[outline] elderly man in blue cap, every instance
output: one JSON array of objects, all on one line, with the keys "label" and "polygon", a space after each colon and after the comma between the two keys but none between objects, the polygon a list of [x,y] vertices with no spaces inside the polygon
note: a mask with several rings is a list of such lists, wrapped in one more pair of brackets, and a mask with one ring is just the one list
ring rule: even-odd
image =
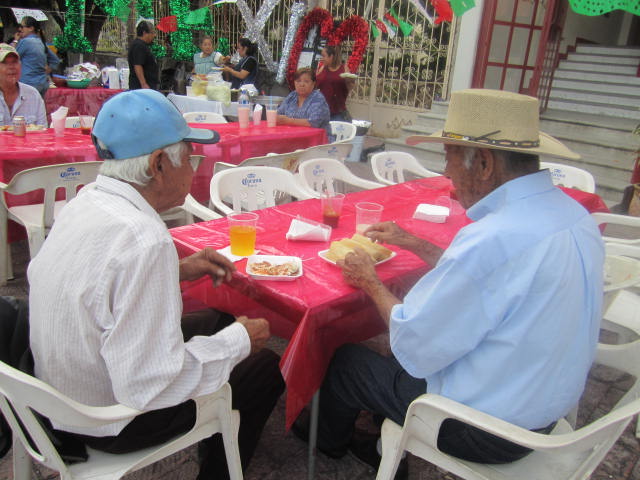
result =
[{"label": "elderly man in blue cap", "polygon": [[[125,421],[98,428],[81,428],[55,424],[56,429],[70,432],[90,447],[113,453],[124,453],[161,443],[191,428],[195,420],[195,403],[189,399],[215,391],[229,380],[233,391],[233,406],[241,415],[239,442],[243,467],[247,466],[265,423],[284,387],[276,354],[262,348],[270,333],[266,320],[237,317],[212,310],[183,316],[179,282],[209,275],[217,285],[230,279],[235,266],[209,247],[180,261],[172,240],[159,214],[184,202],[194,174],[190,161],[191,143],[215,143],[220,138],[216,132],[190,128],[175,107],[162,94],[148,89],[122,93],[105,103],[95,120],[93,141],[104,163],[96,182],[82,190],[62,211],[39,253],[29,265],[31,328],[30,341],[35,363],[35,375],[78,402],[98,407],[120,403],[144,412],[129,423]],[[223,478],[228,474],[220,435],[202,442],[200,478]]]}]

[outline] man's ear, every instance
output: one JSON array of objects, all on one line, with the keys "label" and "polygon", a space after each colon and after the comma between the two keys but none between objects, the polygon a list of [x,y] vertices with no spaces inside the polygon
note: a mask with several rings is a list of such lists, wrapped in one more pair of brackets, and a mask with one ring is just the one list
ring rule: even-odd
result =
[{"label": "man's ear", "polygon": [[152,179],[157,177],[157,176],[162,174],[162,164],[163,156],[164,152],[159,149],[152,152],[149,158],[148,164],[149,174]]},{"label": "man's ear", "polygon": [[477,156],[479,168],[479,172],[478,173],[481,180],[486,180],[490,179],[495,172],[496,166],[496,158],[490,149],[480,148],[477,152]]}]

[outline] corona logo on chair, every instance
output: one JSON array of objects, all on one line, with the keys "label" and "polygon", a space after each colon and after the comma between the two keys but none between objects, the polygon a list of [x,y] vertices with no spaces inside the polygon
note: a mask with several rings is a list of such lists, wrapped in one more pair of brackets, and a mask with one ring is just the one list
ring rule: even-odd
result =
[{"label": "corona logo on chair", "polygon": [[81,172],[77,171],[78,170],[74,167],[68,167],[68,168],[64,170],[60,173],[60,177],[64,179],[68,179],[82,175],[81,174]]},{"label": "corona logo on chair", "polygon": [[390,168],[396,165],[396,163],[394,159],[390,157],[385,160],[384,165],[386,168]]},{"label": "corona logo on chair", "polygon": [[241,183],[246,186],[251,187],[258,183],[262,183],[262,179],[258,177],[253,173],[249,173],[246,177],[242,179]]},{"label": "corona logo on chair", "polygon": [[315,166],[312,172],[313,176],[315,176],[324,175],[325,171],[321,166],[317,165],[318,166]]}]

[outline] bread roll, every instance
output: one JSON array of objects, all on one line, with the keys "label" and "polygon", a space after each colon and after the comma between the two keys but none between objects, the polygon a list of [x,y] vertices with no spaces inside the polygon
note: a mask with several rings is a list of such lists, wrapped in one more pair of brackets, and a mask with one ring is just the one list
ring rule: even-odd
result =
[{"label": "bread roll", "polygon": [[339,259],[344,259],[348,253],[353,252],[356,247],[362,248],[372,259],[376,263],[385,259],[391,255],[392,251],[381,245],[374,243],[366,237],[355,233],[351,239],[347,238],[332,242],[329,250],[325,256],[328,259],[335,262]]}]

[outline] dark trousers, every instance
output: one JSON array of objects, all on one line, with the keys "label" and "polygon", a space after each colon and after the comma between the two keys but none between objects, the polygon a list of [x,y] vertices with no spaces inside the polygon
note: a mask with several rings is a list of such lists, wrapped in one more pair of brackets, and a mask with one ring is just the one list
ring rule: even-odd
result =
[{"label": "dark trousers", "polygon": [[[279,368],[279,356],[270,350],[264,349],[242,361],[232,370],[229,380],[232,390],[232,408],[240,411],[240,423],[238,439],[242,468],[246,468],[254,452],[264,426],[284,388],[284,383]],[[164,443],[174,437],[191,429],[195,422],[195,403],[191,400],[178,405],[144,413],[132,420],[117,436],[103,437],[96,437],[77,435],[79,439],[92,448],[111,453],[125,453]],[[229,479],[228,471],[221,434],[216,434],[202,441],[199,446],[201,461],[199,479]],[[212,310],[206,310],[185,315],[182,320],[182,328],[185,341],[196,335],[211,335],[234,322],[233,316]]]},{"label": "dark trousers", "polygon": [[[331,362],[320,391],[320,402],[318,436],[318,448],[334,453],[338,456],[347,452],[359,412],[365,409],[375,415],[389,418],[399,425],[403,425],[409,404],[417,397],[427,392],[425,379],[417,379],[408,374],[394,357],[385,357],[360,345],[345,345],[337,350]],[[439,433],[438,448],[444,452],[463,459],[481,463],[508,463],[524,457],[530,450],[458,421],[450,419],[444,422]],[[548,433],[549,428],[541,431]]]}]

